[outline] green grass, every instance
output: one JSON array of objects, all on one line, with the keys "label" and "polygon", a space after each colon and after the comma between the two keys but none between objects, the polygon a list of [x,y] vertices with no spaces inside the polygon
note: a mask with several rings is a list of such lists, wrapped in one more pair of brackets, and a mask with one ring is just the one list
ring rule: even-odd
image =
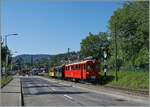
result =
[{"label": "green grass", "polygon": [[12,76],[7,76],[5,77],[4,75],[2,78],[1,76],[0,84],[1,82],[1,87],[2,87],[8,84],[13,78]]},{"label": "green grass", "polygon": [[[103,85],[107,85],[119,87],[132,89],[147,90],[149,89],[149,72],[131,72],[133,71],[129,72],[130,71],[123,72],[119,71],[121,72],[118,72],[118,81],[115,80],[115,72],[111,71],[109,72],[107,72],[107,79],[104,78],[104,76],[101,77],[101,80]],[[39,75],[47,78],[51,78],[47,75],[49,74],[44,74],[46,75]],[[103,76],[104,74],[102,73]]]},{"label": "green grass", "polygon": [[116,86],[126,88],[135,89],[139,89],[146,90],[144,89],[148,90],[149,88],[149,72],[128,72],[130,71],[122,72],[118,72],[118,81],[115,80],[115,72],[110,71],[112,72],[107,72],[107,75],[108,77],[105,84],[106,85]]}]

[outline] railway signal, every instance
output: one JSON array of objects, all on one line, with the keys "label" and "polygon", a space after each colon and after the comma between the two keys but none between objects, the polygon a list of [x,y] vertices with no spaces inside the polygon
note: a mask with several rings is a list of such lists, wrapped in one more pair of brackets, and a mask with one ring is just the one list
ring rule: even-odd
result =
[{"label": "railway signal", "polygon": [[107,53],[105,49],[104,50],[104,75],[106,78],[107,66]]}]

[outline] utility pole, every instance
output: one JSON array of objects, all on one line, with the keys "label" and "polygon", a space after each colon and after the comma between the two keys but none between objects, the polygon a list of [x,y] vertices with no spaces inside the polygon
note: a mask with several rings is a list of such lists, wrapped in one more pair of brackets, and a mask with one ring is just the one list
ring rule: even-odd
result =
[{"label": "utility pole", "polygon": [[[0,62],[0,79],[1,79],[3,67],[2,64],[2,59]],[[1,49],[3,47],[1,46],[3,41],[2,40],[2,36],[0,34],[0,40],[1,44],[0,42]],[[1,60],[1,55],[0,57]],[[0,53],[1,54],[1,51]]]},{"label": "utility pole", "polygon": [[117,72],[118,68],[117,70],[117,42],[116,29],[116,21],[115,24],[115,73],[116,81],[118,81],[118,77]]},{"label": "utility pole", "polygon": [[70,55],[69,54],[70,48],[68,48],[68,63],[70,63],[69,57]]},{"label": "utility pole", "polygon": [[7,36],[5,36],[5,43],[6,53],[5,66],[5,76],[7,76],[7,69],[8,57],[8,52],[7,48],[8,50],[7,45]]}]

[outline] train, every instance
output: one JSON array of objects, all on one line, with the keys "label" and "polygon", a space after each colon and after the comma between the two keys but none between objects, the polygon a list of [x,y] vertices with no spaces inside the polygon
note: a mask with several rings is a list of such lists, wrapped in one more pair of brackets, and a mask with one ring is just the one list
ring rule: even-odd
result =
[{"label": "train", "polygon": [[53,78],[55,78],[67,80],[69,79],[77,81],[81,80],[86,81],[96,81],[100,79],[101,72],[100,69],[100,61],[98,60],[83,60],[85,61],[80,61],[73,63],[67,64],[60,66],[58,66],[54,67],[49,70],[49,76]]}]

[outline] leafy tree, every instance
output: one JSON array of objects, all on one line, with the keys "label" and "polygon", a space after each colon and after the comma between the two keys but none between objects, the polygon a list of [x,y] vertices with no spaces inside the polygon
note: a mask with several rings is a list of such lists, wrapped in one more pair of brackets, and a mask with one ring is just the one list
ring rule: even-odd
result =
[{"label": "leafy tree", "polygon": [[1,55],[2,67],[4,64],[6,59],[6,55],[8,55],[8,64],[10,64],[11,60],[11,53],[9,49],[7,48],[9,47],[5,47],[2,42],[1,45]]},{"label": "leafy tree", "polygon": [[[5,47],[2,41],[1,42],[1,68],[2,68],[5,66],[6,62],[6,55],[8,55],[8,61],[7,68],[11,66],[8,66],[11,64],[12,56],[11,58],[11,53],[8,47],[6,45]],[[1,75],[2,73],[2,69],[1,70]],[[8,73],[8,72],[7,71],[7,73]]]},{"label": "leafy tree", "polygon": [[90,32],[88,36],[84,39],[81,41],[80,46],[81,44],[81,49],[80,51],[82,56],[86,57],[91,56],[95,58],[99,58],[103,57],[103,50],[105,47],[106,51],[108,51],[108,47],[110,43],[108,39],[109,35],[108,37],[108,33],[102,32],[98,33],[100,34],[95,35]]},{"label": "leafy tree", "polygon": [[111,52],[111,57],[109,61],[113,63],[114,62],[115,52],[115,37],[114,33],[116,33],[117,37],[116,36],[118,49],[117,51],[118,55],[117,57],[117,61],[119,59],[120,60],[122,64],[120,65],[131,66],[140,66],[148,63],[148,55],[149,41],[148,37],[149,33],[149,1],[142,1],[144,2],[137,1],[139,2],[133,1],[135,2],[125,2],[124,6],[123,7],[116,10],[110,19],[109,24],[109,29],[112,34],[112,40],[111,44],[109,48]]}]

